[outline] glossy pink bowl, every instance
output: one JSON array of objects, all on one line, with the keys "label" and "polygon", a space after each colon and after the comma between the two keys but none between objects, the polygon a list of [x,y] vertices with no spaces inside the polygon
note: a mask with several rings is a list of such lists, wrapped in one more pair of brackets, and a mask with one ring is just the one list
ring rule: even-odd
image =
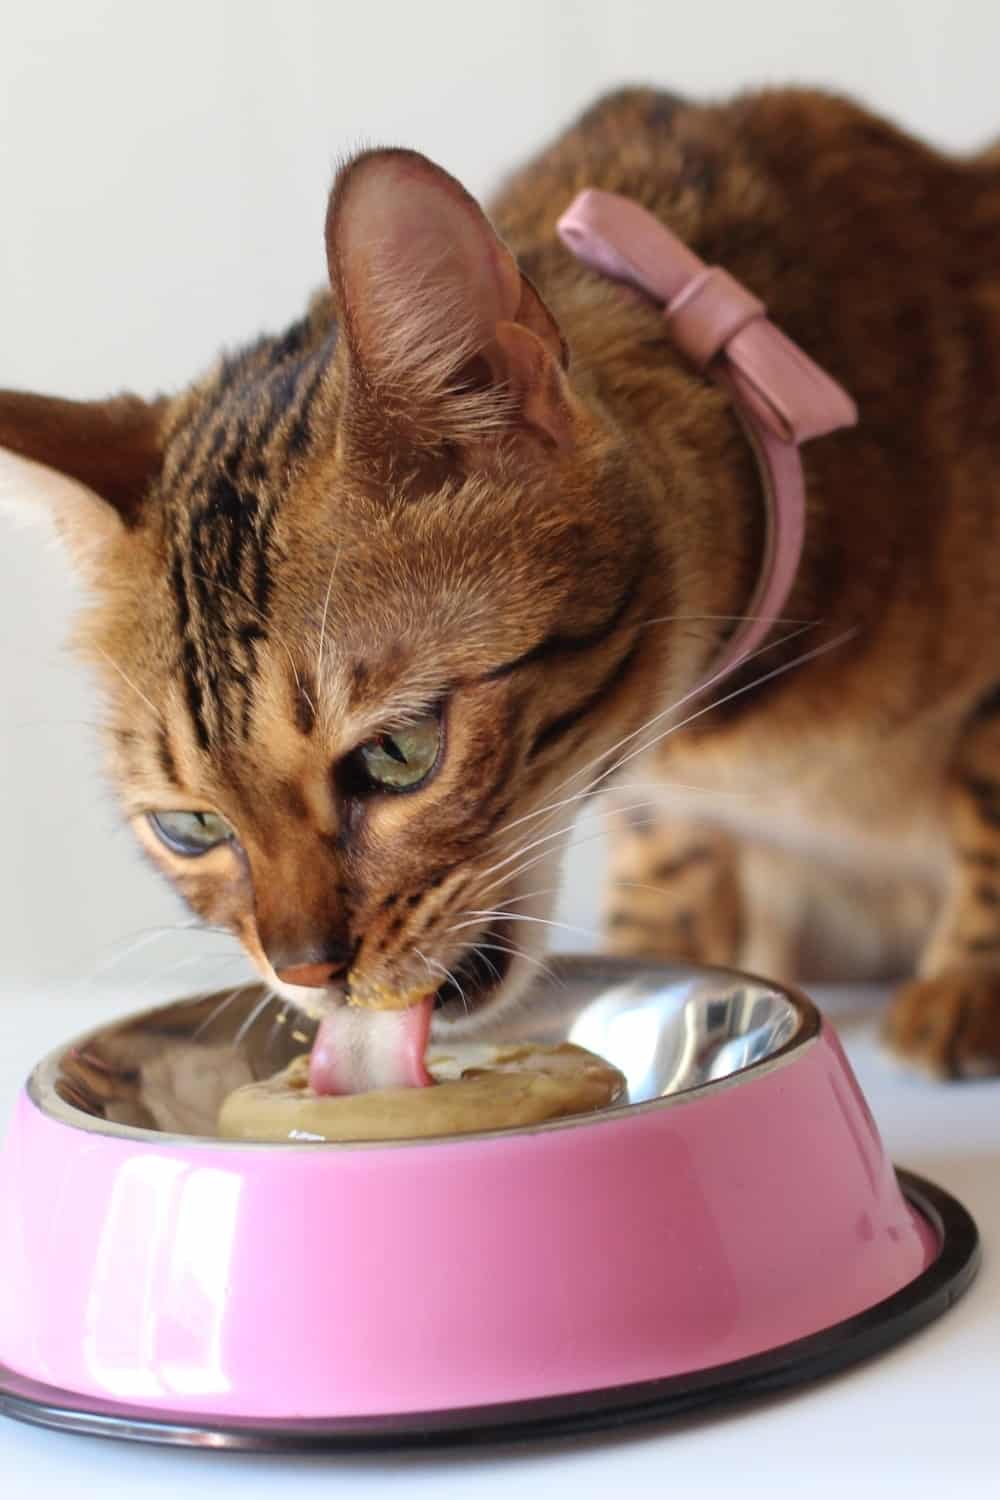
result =
[{"label": "glossy pink bowl", "polygon": [[[352,1419],[492,1407],[651,1382],[735,1363],[840,1324],[916,1282],[940,1253],[940,1232],[906,1201],[837,1038],[806,999],[735,973],[570,958],[524,1010],[517,1032],[543,1041],[568,1037],[604,1054],[628,1076],[631,1103],[594,1116],[450,1140],[363,1146],[245,1145],[115,1123],[141,1116],[141,1078],[165,1047],[214,1045],[207,998],[154,1011],[53,1054],[36,1068],[17,1107],[0,1166],[0,1362],[12,1377],[95,1402],[224,1424],[233,1418],[283,1422]],[[250,1039],[251,993],[224,1023]]]}]

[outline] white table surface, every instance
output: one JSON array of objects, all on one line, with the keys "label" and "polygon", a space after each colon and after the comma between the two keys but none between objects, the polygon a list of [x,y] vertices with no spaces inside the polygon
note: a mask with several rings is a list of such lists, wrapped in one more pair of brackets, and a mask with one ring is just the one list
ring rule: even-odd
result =
[{"label": "white table surface", "polygon": [[[733,1412],[606,1436],[439,1455],[383,1457],[279,1457],[158,1448],[59,1434],[0,1419],[0,1495],[15,1500],[82,1495],[176,1497],[180,1490],[217,1497],[344,1495],[410,1500],[414,1497],[571,1497],[645,1495],[843,1497],[848,1485],[861,1497],[936,1497],[944,1485],[954,1494],[1000,1495],[1000,1256],[1000,1082],[944,1086],[901,1075],[879,1055],[874,1039],[877,991],[817,991],[816,998],[837,1021],[856,1071],[894,1159],[954,1192],[976,1216],[984,1242],[984,1265],[976,1283],[960,1304],[932,1327],[866,1365],[809,1388]],[[0,1114],[5,1118],[21,1080],[40,1055],[77,1032],[136,1005],[133,993],[38,993],[9,980],[0,982]]]}]

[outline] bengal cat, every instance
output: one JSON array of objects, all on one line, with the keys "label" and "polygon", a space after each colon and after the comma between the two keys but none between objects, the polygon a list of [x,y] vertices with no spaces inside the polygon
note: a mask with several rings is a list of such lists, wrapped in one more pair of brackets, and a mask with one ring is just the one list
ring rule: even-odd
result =
[{"label": "bengal cat", "polygon": [[[0,393],[0,459],[8,497],[49,510],[93,590],[78,635],[108,694],[110,767],[141,845],[202,918],[233,930],[274,986],[319,1012],[343,1000],[378,1008],[438,986],[439,1024],[467,1028],[523,990],[542,945],[572,813],[610,786],[618,808],[607,939],[615,952],[732,962],[776,976],[904,975],[886,1022],[887,1043],[908,1062],[952,1078],[1000,1072],[1000,158],[943,156],[853,103],[812,91],[763,91],[710,107],[646,89],[604,98],[505,185],[486,215],[446,172],[414,153],[379,149],[356,157],[336,176],[326,226],[330,285],[288,331],[259,339],[174,396],[78,402]],[[689,693],[745,611],[761,565],[762,505],[757,466],[729,399],[671,347],[658,309],[637,293],[585,268],[559,243],[554,224],[575,193],[591,185],[630,196],[757,293],[782,328],[854,395],[861,422],[807,448],[808,524],[803,564],[768,646],[718,691],[725,701],[671,732],[666,709]]]}]

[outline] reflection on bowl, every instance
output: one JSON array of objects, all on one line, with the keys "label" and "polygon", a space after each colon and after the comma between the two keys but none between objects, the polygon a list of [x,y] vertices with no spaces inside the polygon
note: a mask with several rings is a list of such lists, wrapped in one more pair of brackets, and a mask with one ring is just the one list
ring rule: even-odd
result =
[{"label": "reflection on bowl", "polygon": [[551,1042],[570,1039],[604,1055],[627,1075],[630,1102],[595,1115],[441,1141],[361,1145],[269,1145],[218,1141],[209,1134],[220,1097],[238,1082],[273,1072],[309,1043],[311,1033],[260,1008],[261,992],[179,1001],[66,1045],[37,1066],[19,1103],[0,1167],[0,1363],[34,1381],[151,1410],[284,1420],[468,1408],[648,1381],[740,1360],[836,1324],[911,1284],[938,1254],[933,1227],[907,1205],[838,1041],[806,999],[775,986],[723,971],[579,958],[556,960],[553,974],[491,1038]]},{"label": "reflection on bowl", "polygon": [[[316,1023],[268,1000],[268,990],[256,985],[222,996],[201,996],[160,1007],[106,1028],[50,1055],[35,1071],[28,1085],[33,1099],[46,1112],[79,1128],[100,1129],[79,1120],[80,1112],[114,1127],[192,1136],[214,1137],[219,1108],[231,1089],[272,1075],[312,1045]],[[661,977],[651,984],[648,970],[608,985],[609,962],[562,961],[571,978],[538,988],[522,1011],[490,1029],[490,1041],[572,1042],[604,1057],[627,1077],[629,1105],[649,1102],[726,1080],[745,1070],[780,1058],[794,1037],[804,1044],[817,1030],[819,1020],[813,1007],[758,982],[730,976],[722,987],[717,973],[674,972],[668,983]]]}]

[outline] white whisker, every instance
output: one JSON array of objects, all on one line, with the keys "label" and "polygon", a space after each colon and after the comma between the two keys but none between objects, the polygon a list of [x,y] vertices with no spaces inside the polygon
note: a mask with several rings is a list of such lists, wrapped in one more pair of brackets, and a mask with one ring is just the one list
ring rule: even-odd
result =
[{"label": "white whisker", "polygon": [[[534,890],[520,895],[516,895],[496,903],[498,911],[523,902],[549,895],[557,895],[561,893],[562,887],[555,886]],[[658,894],[663,895],[663,886],[645,882],[633,881],[615,878],[614,883],[615,888],[634,889],[649,891]],[[576,844],[571,842],[570,849],[575,848]]]},{"label": "white whisker", "polygon": [[[630,751],[592,781],[589,787],[563,802],[576,802],[588,796],[598,784],[606,781],[638,756],[646,753],[667,738],[708,713],[796,667],[801,665],[840,646],[856,634],[856,628],[842,633],[833,640],[780,666],[702,707],[675,724],[671,724],[648,740]],[[524,846],[513,855],[509,855],[484,873],[489,874],[525,853],[542,840]],[[685,699],[680,699],[678,703],[647,721],[644,729],[673,712]],[[645,731],[641,730],[632,733],[618,744],[623,745]],[[602,761],[607,756],[595,758]]]},{"label": "white whisker", "polygon": [[[626,789],[629,794],[641,791],[655,791],[661,794],[667,791],[704,793],[720,799],[743,799],[753,794],[736,789],[719,788],[698,783],[681,782],[667,778],[659,781],[643,782],[629,782]],[[513,821],[505,831],[530,820],[589,799],[597,782],[593,782],[579,792],[546,805]]]},{"label": "white whisker", "polygon": [[269,633],[273,634],[287,657],[296,685],[297,690],[306,700],[315,713],[315,708],[303,686],[291,651],[283,636],[278,630],[272,619],[259,610],[242,592],[196,571],[192,570],[191,576],[199,579],[211,588],[228,594],[257,616]]},{"label": "white whisker", "polygon": [[559,982],[559,978],[551,966],[540,959],[528,953],[518,945],[508,946],[496,942],[476,945],[477,951],[489,950],[505,953],[512,957],[521,959],[532,964],[554,982]]},{"label": "white whisker", "polygon": [[97,650],[119,676],[151,711],[157,719],[162,719],[162,713],[138,687],[113,658],[102,648],[98,646]]},{"label": "white whisker", "polygon": [[325,635],[328,612],[334,578],[340,559],[341,549],[339,546],[330,571],[322,613],[319,632],[319,641],[316,670],[317,693],[321,692],[322,671],[325,643]]},{"label": "white whisker", "polygon": [[[539,889],[509,898],[505,901],[496,903],[498,910],[512,904],[542,897],[547,895],[558,894],[561,887],[548,887]],[[462,913],[459,915],[466,915],[469,913]]]},{"label": "white whisker", "polygon": [[290,1002],[286,1000],[281,1007],[272,1025],[265,1048],[269,1053],[273,1048],[277,1037],[278,1028],[284,1023],[290,1008]]},{"label": "white whisker", "polygon": [[209,1014],[198,1026],[192,1034],[191,1040],[196,1041],[212,1023],[222,1015],[239,995],[245,993],[247,989],[252,988],[257,981],[253,979],[235,988],[216,1006],[211,1010]]},{"label": "white whisker", "polygon": [[[484,879],[538,847],[551,842],[571,832],[576,823],[575,816],[569,823],[540,835],[501,860],[481,872],[479,878]],[[626,804],[618,810],[623,813],[661,806],[661,799],[654,800],[647,799],[636,803]],[[484,893],[493,887],[485,886]]]},{"label": "white whisker", "polygon": [[[718,680],[717,676],[697,685],[665,708],[653,715],[637,728],[578,768],[555,787],[552,792],[558,793],[592,768],[603,764],[606,760],[658,723],[674,714],[685,704],[709,689]],[[521,823],[541,816],[545,813],[586,798],[599,783],[608,780],[624,761],[619,763],[593,779],[581,790],[555,803],[550,803],[503,826],[493,837],[497,839]],[[766,651],[789,642],[811,627],[807,624],[772,642],[768,642],[750,655],[742,665],[749,663]],[[727,697],[713,702],[673,727],[679,728],[691,722],[701,714],[726,702]],[[769,679],[765,678],[755,679],[754,686]]]},{"label": "white whisker", "polygon": [[[71,987],[69,993],[74,995],[86,992],[87,987],[108,976],[136,953],[179,932],[191,936],[210,936],[222,935],[231,939],[231,934],[220,928],[206,926],[197,919],[189,922],[152,926],[119,941],[99,963],[79,977]],[[231,951],[224,953],[203,953],[185,957],[152,975],[145,975],[142,982],[147,984],[155,982],[178,967],[205,961],[213,962],[237,956]]]},{"label": "white whisker", "polygon": [[[840,634],[832,640],[778,667],[697,710],[678,723],[669,725],[663,730],[622,757],[596,780],[604,781],[638,756],[644,754],[670,736],[711,711],[807,662],[838,648],[857,634],[857,629],[853,628]],[[563,835],[569,830],[565,827],[550,835],[544,835],[498,863],[484,873],[489,874],[549,839]],[[519,867],[504,878],[509,879],[529,868],[531,864]],[[494,888],[497,882],[484,889],[483,894]],[[620,811],[632,811],[628,806]]]},{"label": "white whisker", "polygon": [[[491,890],[508,885],[512,881],[551,857],[551,849],[544,849],[510,871],[505,872],[499,879],[481,891],[481,896],[487,896]],[[598,830],[582,838],[574,837],[567,846],[567,852],[577,849],[588,843],[605,836],[604,830]],[[656,812],[648,817],[636,819],[637,824],[655,824],[660,819],[660,804],[649,803],[643,805],[656,808]]]},{"label": "white whisker", "polygon": [[239,1045],[265,1009],[275,1000],[279,998],[275,992],[270,991],[265,996],[252,1010],[231,1041],[233,1046]]},{"label": "white whisker", "polygon": [[[765,617],[759,615],[745,614],[724,614],[707,613],[686,615],[669,615],[654,617],[638,622],[638,629],[664,623],[694,623],[707,622],[744,623],[755,622]],[[813,626],[820,623],[820,620],[790,617],[767,617],[771,624],[779,626],[792,625]]]},{"label": "white whisker", "polygon": [[857,634],[857,628],[852,628],[826,643],[773,669],[765,674],[717,699],[691,714],[679,723],[671,725],[644,744],[639,746],[617,761],[600,779],[606,780],[639,755],[643,754],[673,734],[710,712],[754,689],[841,646]]},{"label": "white whisker", "polygon": [[492,910],[483,910],[469,909],[467,915],[480,921],[461,922],[448,930],[455,933],[471,926],[481,925],[482,920],[492,918],[501,919],[505,921],[516,921],[527,922],[566,931],[576,935],[580,935],[599,941],[601,936],[595,930],[531,915]]},{"label": "white whisker", "polygon": [[500,951],[496,944],[475,944],[475,950],[477,955],[482,958],[483,963],[489,968],[496,982],[500,984],[501,978],[501,974],[495,963],[485,955],[487,948],[491,951]]},{"label": "white whisker", "polygon": [[[147,928],[116,945],[111,954],[96,965],[86,977],[90,979],[100,976],[124,961],[135,953],[155,942],[162,941],[179,929],[167,926]],[[178,924],[181,930],[198,930],[198,923]]]},{"label": "white whisker", "polygon": [[437,961],[428,958],[418,949],[414,948],[414,952],[423,961],[429,972],[441,974],[445,979],[450,981],[458,991],[467,1015],[471,1012],[463,987],[451,971]]}]

